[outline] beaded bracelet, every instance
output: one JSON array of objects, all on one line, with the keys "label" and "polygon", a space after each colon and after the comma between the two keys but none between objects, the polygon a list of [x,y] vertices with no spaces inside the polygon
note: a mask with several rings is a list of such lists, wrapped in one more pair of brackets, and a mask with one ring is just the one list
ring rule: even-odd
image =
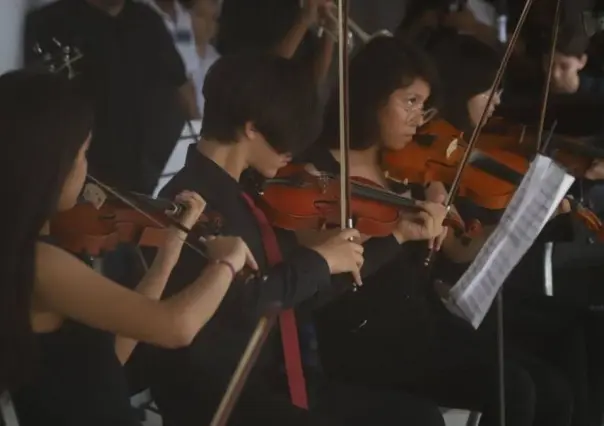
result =
[{"label": "beaded bracelet", "polygon": [[230,271],[232,275],[232,279],[234,279],[237,273],[233,265],[228,261],[222,259],[218,259],[213,261],[213,264],[218,265],[225,265]]}]

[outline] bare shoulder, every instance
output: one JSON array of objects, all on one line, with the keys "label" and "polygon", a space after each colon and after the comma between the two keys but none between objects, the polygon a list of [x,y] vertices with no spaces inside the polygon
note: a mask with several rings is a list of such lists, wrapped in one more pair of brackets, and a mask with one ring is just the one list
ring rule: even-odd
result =
[{"label": "bare shoulder", "polygon": [[57,246],[44,242],[38,242],[36,245],[36,284],[41,285],[48,284],[49,282],[55,282],[63,277],[66,281],[74,277],[83,277],[93,275],[94,271],[85,263],[72,254]]},{"label": "bare shoulder", "polygon": [[42,241],[38,241],[36,245],[36,265],[38,268],[59,267],[63,264],[73,262],[84,263],[65,250],[52,244]]}]

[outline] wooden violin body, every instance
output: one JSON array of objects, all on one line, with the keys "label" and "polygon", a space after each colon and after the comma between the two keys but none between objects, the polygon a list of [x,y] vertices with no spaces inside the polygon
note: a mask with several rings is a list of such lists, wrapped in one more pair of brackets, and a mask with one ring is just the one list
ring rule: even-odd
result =
[{"label": "wooden violin body", "polygon": [[[265,183],[259,199],[261,207],[272,224],[277,227],[290,230],[317,229],[340,226],[341,222],[340,205],[340,179],[322,173],[314,175],[305,170],[303,166],[287,166],[279,172],[276,178],[270,179]],[[412,200],[390,192],[365,179],[351,178],[352,191],[351,208],[356,228],[363,234],[376,237],[390,235],[400,220],[401,210],[419,210]]]},{"label": "wooden violin body", "polygon": [[[277,227],[290,230],[317,229],[341,226],[340,201],[340,182],[338,178],[322,173],[312,173],[306,170],[304,166],[294,165],[281,169],[276,178],[267,180],[259,198],[259,204],[272,224]],[[422,211],[415,200],[396,194],[369,180],[357,177],[350,177],[351,193],[350,207],[355,228],[364,235],[374,237],[382,237],[391,235],[405,213]],[[460,218],[448,217],[444,225],[456,228],[463,228]]]},{"label": "wooden violin body", "polygon": [[[404,148],[400,150],[384,152],[382,158],[383,166],[390,178],[425,184],[432,181],[439,181],[450,185],[455,178],[459,164],[465,153],[466,145],[462,138],[462,133],[449,124],[441,120],[437,120],[421,129],[420,133]],[[491,148],[484,150],[476,150],[470,154],[470,160],[462,175],[458,195],[470,199],[478,206],[492,210],[505,209],[512,197],[523,174],[528,170],[529,162],[522,156],[500,148]]]},{"label": "wooden violin body", "polygon": [[[479,140],[477,149],[470,153],[470,159],[461,179],[458,193],[460,197],[468,198],[477,206],[491,210],[501,210],[506,208],[530,165],[530,160],[536,151],[536,135],[530,128],[496,119],[494,123],[486,126]],[[384,166],[390,177],[401,180],[423,183],[438,181],[449,184],[454,180],[459,162],[465,153],[466,145],[462,138],[462,134],[447,123],[437,121],[422,129],[418,137],[401,150],[385,152],[382,158]],[[604,152],[583,142],[553,135],[550,153],[551,157],[573,175],[582,177],[592,164],[595,158],[604,158]],[[571,203],[572,211],[599,239],[604,239],[604,232],[601,221],[593,212],[574,199]]]},{"label": "wooden violin body", "polygon": [[[133,207],[118,199],[104,199],[102,203],[88,202],[79,203],[69,210],[57,213],[50,221],[50,233],[62,247],[74,253],[97,256],[116,249],[119,244],[128,243],[143,247],[159,247],[163,245],[172,227],[182,228],[179,223],[164,211],[175,207],[174,203],[167,201],[150,199],[157,205],[164,206],[164,209],[157,211],[144,211]],[[200,236],[219,233],[220,217],[202,215],[194,229],[194,234]],[[189,234],[189,229],[180,229]]]}]

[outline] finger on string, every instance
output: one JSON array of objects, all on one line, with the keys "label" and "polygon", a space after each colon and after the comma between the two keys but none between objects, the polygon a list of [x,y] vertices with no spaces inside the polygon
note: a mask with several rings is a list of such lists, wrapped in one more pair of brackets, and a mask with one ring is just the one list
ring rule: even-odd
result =
[{"label": "finger on string", "polygon": [[449,229],[447,228],[445,228],[438,239],[438,243],[436,249],[436,251],[440,251],[449,231]]},{"label": "finger on string", "polygon": [[364,253],[364,246],[362,244],[358,243],[357,242],[354,246],[354,248],[355,252],[361,255]]},{"label": "finger on string", "polygon": [[192,192],[187,190],[183,190],[175,196],[175,199],[183,199],[191,196],[192,194]]},{"label": "finger on string", "polygon": [[356,269],[351,272],[354,281],[359,287],[363,285],[362,278],[361,279],[360,269]]},{"label": "finger on string", "polygon": [[364,258],[361,254],[357,254],[355,257],[355,262],[359,270],[361,269],[364,263]]},{"label": "finger on string", "polygon": [[424,211],[420,212],[416,215],[416,222],[419,223],[423,224],[427,229],[429,224],[433,221],[433,217],[429,212]]},{"label": "finger on string", "polygon": [[203,197],[197,193],[195,192],[191,192],[191,196],[194,201],[197,202],[204,210],[207,203]]},{"label": "finger on string", "polygon": [[259,269],[259,267],[252,253],[248,247],[246,254],[246,264],[252,269],[256,271],[260,270]]}]

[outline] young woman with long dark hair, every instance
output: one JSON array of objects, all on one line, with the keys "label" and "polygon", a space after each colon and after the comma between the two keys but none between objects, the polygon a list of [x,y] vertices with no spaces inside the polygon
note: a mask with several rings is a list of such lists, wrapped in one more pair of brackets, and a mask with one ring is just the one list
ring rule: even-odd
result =
[{"label": "young woman with long dark hair", "polygon": [[[168,347],[180,347],[188,344],[214,313],[230,285],[234,275],[246,263],[256,266],[247,246],[238,238],[217,238],[208,242],[209,255],[214,259],[185,290],[164,301],[158,300],[181,251],[184,235],[174,228],[135,292],[122,287],[98,274],[73,255],[57,246],[49,234],[49,221],[54,213],[74,207],[87,175],[86,151],[89,145],[93,118],[90,105],[60,76],[17,71],[0,76],[0,140],[5,149],[0,161],[0,191],[7,207],[2,228],[4,250],[0,262],[0,388],[11,391],[21,426],[48,424],[122,426],[139,424],[130,409],[128,389],[114,345],[128,338]],[[182,192],[176,200],[188,206],[179,221],[185,226],[193,225],[206,204],[196,193]],[[124,346],[133,349],[132,340]]]}]

